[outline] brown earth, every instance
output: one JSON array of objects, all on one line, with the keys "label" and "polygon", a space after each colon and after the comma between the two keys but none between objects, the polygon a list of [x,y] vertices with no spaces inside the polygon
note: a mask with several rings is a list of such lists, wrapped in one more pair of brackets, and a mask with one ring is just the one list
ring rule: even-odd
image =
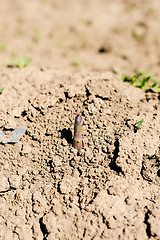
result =
[{"label": "brown earth", "polygon": [[[0,129],[8,136],[12,131],[20,126],[27,126],[26,134],[15,144],[1,144],[0,173],[1,178],[0,191],[0,240],[63,240],[82,239],[87,240],[112,239],[131,240],[160,240],[160,94],[153,91],[145,92],[130,85],[117,80],[124,73],[133,75],[136,70],[145,70],[153,72],[160,78],[159,68],[160,64],[160,35],[159,31],[160,15],[160,5],[159,0],[148,1],[120,0],[114,1],[68,0],[64,1],[46,0],[24,1],[14,0],[1,1],[0,14],[0,88],[5,87],[0,97],[1,101],[0,112]],[[84,147],[79,153],[72,146],[74,120],[77,113],[81,113],[83,118],[83,137]],[[6,67],[11,64],[11,59],[19,59],[25,56],[32,58],[32,65],[22,69]],[[135,122],[144,119],[141,129],[135,129]]]}]

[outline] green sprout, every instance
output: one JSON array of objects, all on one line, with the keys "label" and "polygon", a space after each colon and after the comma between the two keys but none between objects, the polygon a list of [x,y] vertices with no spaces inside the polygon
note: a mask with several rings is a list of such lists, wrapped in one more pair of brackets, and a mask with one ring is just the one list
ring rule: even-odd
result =
[{"label": "green sprout", "polygon": [[82,149],[83,145],[82,136],[82,130],[83,120],[81,115],[79,114],[78,114],[75,119],[74,128],[74,132],[73,145],[78,151]]},{"label": "green sprout", "polygon": [[135,125],[134,125],[136,129],[139,129],[137,130],[141,129],[143,121],[145,120],[143,119],[139,121],[136,121]]},{"label": "green sprout", "polygon": [[83,64],[79,61],[76,61],[76,60],[72,62],[72,65],[76,67],[79,67]]},{"label": "green sprout", "polygon": [[1,88],[0,90],[0,94],[3,92],[4,88]]},{"label": "green sprout", "polygon": [[12,65],[19,68],[25,67],[29,65],[31,63],[32,59],[27,57],[23,57],[25,58],[22,58],[18,60],[12,60]]},{"label": "green sprout", "polygon": [[137,72],[134,76],[130,77],[126,76],[128,75],[123,74],[122,77],[122,81],[124,82],[128,82],[132,85],[136,87],[140,88],[145,91],[149,90],[147,89],[152,89],[158,92],[160,92],[160,80],[159,80],[155,77],[151,75],[154,75],[145,71],[142,72]]}]

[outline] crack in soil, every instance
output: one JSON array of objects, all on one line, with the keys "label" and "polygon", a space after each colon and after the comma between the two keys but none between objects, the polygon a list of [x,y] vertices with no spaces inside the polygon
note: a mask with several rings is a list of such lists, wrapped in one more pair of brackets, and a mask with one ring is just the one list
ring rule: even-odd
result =
[{"label": "crack in soil", "polygon": [[104,213],[99,214],[101,215],[103,224],[106,224],[104,225],[108,228],[106,229],[110,229],[109,223],[106,218],[103,214]]},{"label": "crack in soil", "polygon": [[124,174],[124,172],[121,167],[117,165],[116,161],[119,155],[119,141],[117,137],[114,143],[115,148],[113,152],[113,157],[110,163],[109,164],[110,169],[115,171],[115,172],[119,174],[122,173],[123,176]]},{"label": "crack in soil", "polygon": [[86,97],[87,96],[88,98],[91,94],[87,86],[85,86]]},{"label": "crack in soil", "polygon": [[96,94],[95,97],[98,98],[102,99],[104,101],[105,100],[109,100],[110,102],[110,98],[101,96]]},{"label": "crack in soil", "polygon": [[43,218],[42,216],[39,220],[40,228],[43,235],[43,240],[47,240],[47,238],[49,233],[46,227],[46,226],[43,222]]},{"label": "crack in soil", "polygon": [[146,225],[146,233],[149,239],[151,236],[151,226],[149,222],[148,221],[150,213],[151,213],[149,209],[145,214],[144,222]]}]

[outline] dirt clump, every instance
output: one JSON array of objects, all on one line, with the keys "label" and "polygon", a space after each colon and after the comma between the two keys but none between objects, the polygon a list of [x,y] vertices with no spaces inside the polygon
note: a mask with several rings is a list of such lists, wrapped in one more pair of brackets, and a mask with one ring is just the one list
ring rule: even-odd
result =
[{"label": "dirt clump", "polygon": [[[146,1],[124,0],[84,0],[29,0],[25,1],[17,0],[1,0],[0,11],[0,155],[0,240],[97,240],[101,239],[116,240],[160,240],[160,94],[157,90],[160,83],[160,54],[159,50],[160,42],[159,24],[160,20],[160,7],[159,0]],[[78,152],[73,146],[74,122],[77,114],[81,114],[83,121],[82,139],[85,146]],[[141,85],[137,88],[121,81],[125,79],[135,85],[134,77],[140,75],[136,83]],[[143,83],[148,87],[146,91],[142,91]]]},{"label": "dirt clump", "polygon": [[[159,169],[160,163],[159,152],[160,120],[159,109],[159,96],[150,96],[148,101],[144,92],[127,84],[117,81],[111,73],[100,74],[96,73],[87,74],[82,76],[78,73],[74,73],[72,77],[66,73],[62,75],[61,71],[47,70],[43,72],[34,68],[20,70],[4,69],[1,73],[5,79],[10,81],[1,96],[1,129],[6,132],[18,126],[23,121],[27,127],[27,132],[17,144],[1,144],[1,179],[0,204],[1,226],[0,235],[2,239],[118,239],[145,239],[159,239],[159,229],[158,224],[160,217],[159,193],[160,189],[159,178]],[[84,147],[79,153],[72,145],[75,117],[79,112],[83,118],[83,135]],[[135,130],[135,122],[144,119],[141,129]]]}]

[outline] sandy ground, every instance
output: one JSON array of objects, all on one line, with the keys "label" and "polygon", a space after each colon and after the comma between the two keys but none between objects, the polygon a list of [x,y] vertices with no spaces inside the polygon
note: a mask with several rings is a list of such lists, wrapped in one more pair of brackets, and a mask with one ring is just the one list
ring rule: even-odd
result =
[{"label": "sandy ground", "polygon": [[[160,94],[153,91],[145,92],[119,80],[124,73],[133,75],[137,70],[146,70],[153,73],[160,79],[160,35],[159,31],[160,17],[160,5],[159,0],[148,1],[120,0],[115,1],[107,0],[86,1],[80,0],[75,1],[71,0],[62,1],[48,0],[23,1],[17,0],[0,0],[0,88],[5,88],[0,97],[1,101],[0,110],[0,128],[7,136],[20,126],[24,126],[27,130],[18,143],[12,144],[1,144],[0,156],[0,240],[94,240],[104,239],[137,240],[160,240]],[[72,145],[75,115],[79,113],[83,116],[83,148],[79,153]],[[33,59],[31,65],[24,68],[11,67],[12,59],[19,59],[25,56]],[[135,122],[144,119],[141,129],[135,129]]]}]

